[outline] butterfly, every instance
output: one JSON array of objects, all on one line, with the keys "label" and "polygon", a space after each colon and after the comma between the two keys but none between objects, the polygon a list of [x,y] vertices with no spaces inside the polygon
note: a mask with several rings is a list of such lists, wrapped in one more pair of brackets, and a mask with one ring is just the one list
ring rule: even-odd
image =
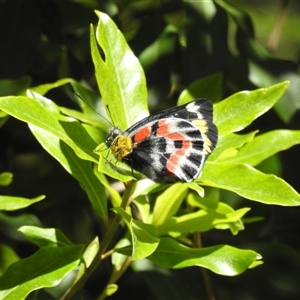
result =
[{"label": "butterfly", "polygon": [[218,131],[216,126],[213,122],[213,106],[210,101],[203,99],[197,99],[186,104],[161,111],[151,115],[139,121],[123,132],[120,128],[112,127],[109,131],[106,140],[106,145],[111,151],[117,161],[121,161],[125,163],[133,169],[138,171],[154,181],[161,183],[171,183],[179,181],[190,182],[199,177],[205,161],[216,146],[218,138]]}]

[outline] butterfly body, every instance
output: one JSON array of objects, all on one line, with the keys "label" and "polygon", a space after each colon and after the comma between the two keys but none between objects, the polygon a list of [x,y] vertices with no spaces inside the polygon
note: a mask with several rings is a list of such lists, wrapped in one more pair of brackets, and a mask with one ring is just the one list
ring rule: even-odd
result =
[{"label": "butterfly body", "polygon": [[200,174],[205,161],[216,145],[218,137],[217,134],[217,129],[212,120],[212,105],[207,99],[198,99],[181,106],[168,109],[149,116],[138,122],[125,131],[113,127],[109,132],[107,137],[106,144],[111,150],[116,159],[125,163],[134,169],[142,173],[147,177],[157,182],[164,183],[170,183],[179,181],[190,182],[197,178]]}]

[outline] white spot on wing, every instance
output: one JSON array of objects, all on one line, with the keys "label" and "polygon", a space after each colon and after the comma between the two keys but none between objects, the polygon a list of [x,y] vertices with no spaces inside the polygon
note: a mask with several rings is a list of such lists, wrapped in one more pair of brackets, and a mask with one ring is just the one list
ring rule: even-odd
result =
[{"label": "white spot on wing", "polygon": [[197,114],[198,119],[203,119],[203,115],[200,112],[199,105],[196,105],[195,102],[193,102],[189,103],[186,107],[186,109],[189,113],[190,112]]}]

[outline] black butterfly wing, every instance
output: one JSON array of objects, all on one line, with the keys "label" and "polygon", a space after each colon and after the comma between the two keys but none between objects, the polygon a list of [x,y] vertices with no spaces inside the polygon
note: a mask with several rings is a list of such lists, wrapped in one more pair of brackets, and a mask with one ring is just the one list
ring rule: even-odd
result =
[{"label": "black butterfly wing", "polygon": [[194,125],[198,127],[205,141],[205,145],[204,146],[208,156],[216,146],[218,139],[218,132],[217,128],[213,122],[213,107],[212,103],[208,100],[204,99],[197,99],[181,106],[171,108],[158,112],[147,117],[136,123],[129,128],[126,132],[126,134],[132,137],[149,123],[155,121],[166,118],[176,118],[191,121]]}]

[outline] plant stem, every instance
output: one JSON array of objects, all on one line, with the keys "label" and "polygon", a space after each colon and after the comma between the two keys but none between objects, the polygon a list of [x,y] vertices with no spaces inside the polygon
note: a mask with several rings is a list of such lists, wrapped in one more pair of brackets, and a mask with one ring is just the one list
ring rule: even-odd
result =
[{"label": "plant stem", "polygon": [[[122,266],[119,270],[113,273],[110,279],[107,284],[107,286],[116,282],[120,278],[130,265],[132,261],[132,259],[131,257],[127,257]],[[106,290],[104,290],[97,299],[98,300],[104,300],[107,296]]]},{"label": "plant stem", "polygon": [[[208,271],[206,268],[201,267],[201,270],[203,278],[206,291],[207,297],[208,300],[215,300],[214,292]],[[198,248],[202,248],[202,244],[201,235],[200,233],[195,233],[194,236],[194,240],[195,244]]]},{"label": "plant stem", "polygon": [[[76,293],[84,284],[94,270],[104,258],[103,256],[117,230],[119,224],[121,220],[121,216],[116,214],[104,237],[101,243],[99,250],[91,264],[86,270],[82,277],[78,279],[78,281],[72,286],[68,289],[61,299],[62,300],[68,300],[72,298]],[[130,202],[130,197],[134,184],[133,180],[128,184],[123,195],[121,207],[125,209]]]},{"label": "plant stem", "polygon": [[279,11],[278,10],[277,18],[268,42],[267,49],[272,52],[274,52],[277,50],[281,33],[287,14],[288,10],[288,6],[290,2],[289,0],[282,0],[280,4]]}]

